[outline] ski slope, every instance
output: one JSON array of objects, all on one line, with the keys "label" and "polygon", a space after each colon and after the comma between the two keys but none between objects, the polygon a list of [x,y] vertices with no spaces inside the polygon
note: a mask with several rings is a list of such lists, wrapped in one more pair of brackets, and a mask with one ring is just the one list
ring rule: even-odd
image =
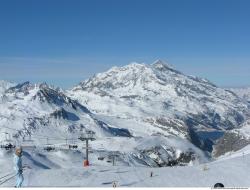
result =
[{"label": "ski slope", "polygon": [[[243,150],[232,154],[223,156],[217,160],[204,165],[204,164],[192,166],[184,166],[155,168],[145,167],[133,167],[121,166],[118,161],[116,166],[108,165],[101,165],[101,163],[92,163],[90,167],[82,167],[81,152],[59,152],[49,153],[46,155],[34,156],[34,153],[25,153],[23,159],[24,164],[31,166],[31,169],[26,169],[24,172],[24,187],[92,187],[112,187],[112,183],[115,181],[118,187],[211,187],[218,182],[224,183],[225,187],[250,187],[250,153],[250,145],[244,149],[245,154],[241,154]],[[7,155],[8,159],[1,154],[0,162],[1,166],[1,176],[2,176],[12,171],[12,154]],[[1,187],[13,187],[15,181],[13,179],[0,186]],[[153,173],[153,177],[150,177],[151,170]]]}]

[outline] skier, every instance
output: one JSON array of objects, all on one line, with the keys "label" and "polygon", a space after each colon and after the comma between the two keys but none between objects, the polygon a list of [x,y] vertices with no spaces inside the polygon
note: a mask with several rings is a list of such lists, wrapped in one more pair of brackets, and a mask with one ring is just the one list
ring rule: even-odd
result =
[{"label": "skier", "polygon": [[15,150],[14,159],[14,169],[16,173],[16,186],[14,186],[18,188],[21,187],[22,184],[24,179],[23,177],[23,173],[22,158],[22,148],[20,148],[22,147],[18,148]]},{"label": "skier", "polygon": [[153,171],[150,172],[150,177],[153,177]]}]

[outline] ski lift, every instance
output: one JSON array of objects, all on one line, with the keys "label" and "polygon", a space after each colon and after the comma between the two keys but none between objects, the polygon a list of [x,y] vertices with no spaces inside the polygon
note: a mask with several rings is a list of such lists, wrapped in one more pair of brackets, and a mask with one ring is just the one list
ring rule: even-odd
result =
[{"label": "ski lift", "polygon": [[108,163],[112,162],[114,167],[115,163],[115,161],[118,156],[120,155],[118,151],[112,151],[111,154],[108,155],[108,161],[106,162],[110,162]]},{"label": "ski lift", "polygon": [[77,149],[78,147],[78,145],[74,144],[69,144],[69,149]]},{"label": "ski lift", "polygon": [[106,153],[104,148],[100,148],[97,150],[99,155],[98,156],[98,160],[104,161],[103,160],[105,159]]},{"label": "ski lift", "polygon": [[98,160],[103,161],[105,157],[98,157]]},{"label": "ski lift", "polygon": [[14,149],[15,147],[15,145],[10,141],[2,141],[0,147],[0,148],[8,150]]},{"label": "ski lift", "polygon": [[87,139],[92,141],[96,139],[94,138],[95,132],[90,130],[86,130],[84,134],[83,131],[78,139],[82,141],[88,140]]},{"label": "ski lift", "polygon": [[45,139],[47,140],[47,144],[45,144],[44,149],[44,150],[48,151],[48,152],[56,150],[55,149],[55,145],[54,144],[50,144],[49,142],[49,138]]},{"label": "ski lift", "polygon": [[9,150],[14,149],[16,147],[14,142],[12,139],[11,141],[10,134],[5,132],[4,135],[5,133],[5,140],[1,142],[1,143],[0,147],[4,149]]},{"label": "ski lift", "polygon": [[23,137],[22,145],[21,145],[23,149],[33,150],[37,147],[34,145],[34,140],[31,139],[31,136],[29,136],[29,139],[25,139],[25,137]]},{"label": "ski lift", "polygon": [[55,149],[55,145],[51,144],[47,144],[46,146],[45,144],[44,150],[48,151],[48,152],[56,150]]},{"label": "ski lift", "polygon": [[62,144],[58,146],[59,150],[64,150],[68,149],[68,145],[66,144]]}]

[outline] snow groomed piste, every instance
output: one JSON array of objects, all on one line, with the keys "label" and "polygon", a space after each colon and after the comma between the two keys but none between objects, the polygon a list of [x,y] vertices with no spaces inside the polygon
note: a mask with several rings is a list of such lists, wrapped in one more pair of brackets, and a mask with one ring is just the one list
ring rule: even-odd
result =
[{"label": "snow groomed piste", "polygon": [[[88,167],[83,167],[83,153],[78,150],[60,149],[53,151],[46,151],[42,149],[36,149],[25,151],[25,147],[24,150],[23,159],[24,165],[29,165],[31,169],[24,169],[24,182],[23,187],[78,187],[112,187],[114,184],[118,187],[211,187],[218,182],[222,183],[227,187],[249,187],[250,183],[250,172],[248,169],[250,165],[250,148],[249,146],[240,151],[229,154],[209,163],[192,166],[179,166],[159,168],[140,167],[132,166],[125,166],[117,160],[114,166],[111,162],[106,165],[102,165],[103,161],[95,162],[91,162]],[[1,163],[1,176],[0,183],[1,187],[12,187],[15,183],[15,174],[10,172],[13,168],[12,160],[13,158],[13,152],[10,150],[6,151],[1,149],[0,165]],[[90,160],[93,159],[94,155],[90,153]]]}]

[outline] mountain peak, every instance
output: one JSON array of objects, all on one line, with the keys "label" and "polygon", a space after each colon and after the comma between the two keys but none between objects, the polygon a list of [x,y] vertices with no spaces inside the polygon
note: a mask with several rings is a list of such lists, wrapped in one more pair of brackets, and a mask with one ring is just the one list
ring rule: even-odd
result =
[{"label": "mountain peak", "polygon": [[106,72],[103,73],[107,73],[115,71],[123,71],[133,69],[140,69],[146,66],[144,65],[146,64],[136,62],[132,62],[129,64],[121,67],[115,66],[113,67]]},{"label": "mountain peak", "polygon": [[155,61],[151,64],[151,65],[156,68],[161,69],[173,69],[175,68],[171,65],[160,59],[159,59]]},{"label": "mountain peak", "polygon": [[31,83],[28,81],[21,83],[9,88],[6,92],[10,93],[17,92],[23,92],[27,91],[33,87]]},{"label": "mountain peak", "polygon": [[11,87],[15,86],[17,84],[3,80],[0,80],[0,94],[4,93],[5,91]]}]

